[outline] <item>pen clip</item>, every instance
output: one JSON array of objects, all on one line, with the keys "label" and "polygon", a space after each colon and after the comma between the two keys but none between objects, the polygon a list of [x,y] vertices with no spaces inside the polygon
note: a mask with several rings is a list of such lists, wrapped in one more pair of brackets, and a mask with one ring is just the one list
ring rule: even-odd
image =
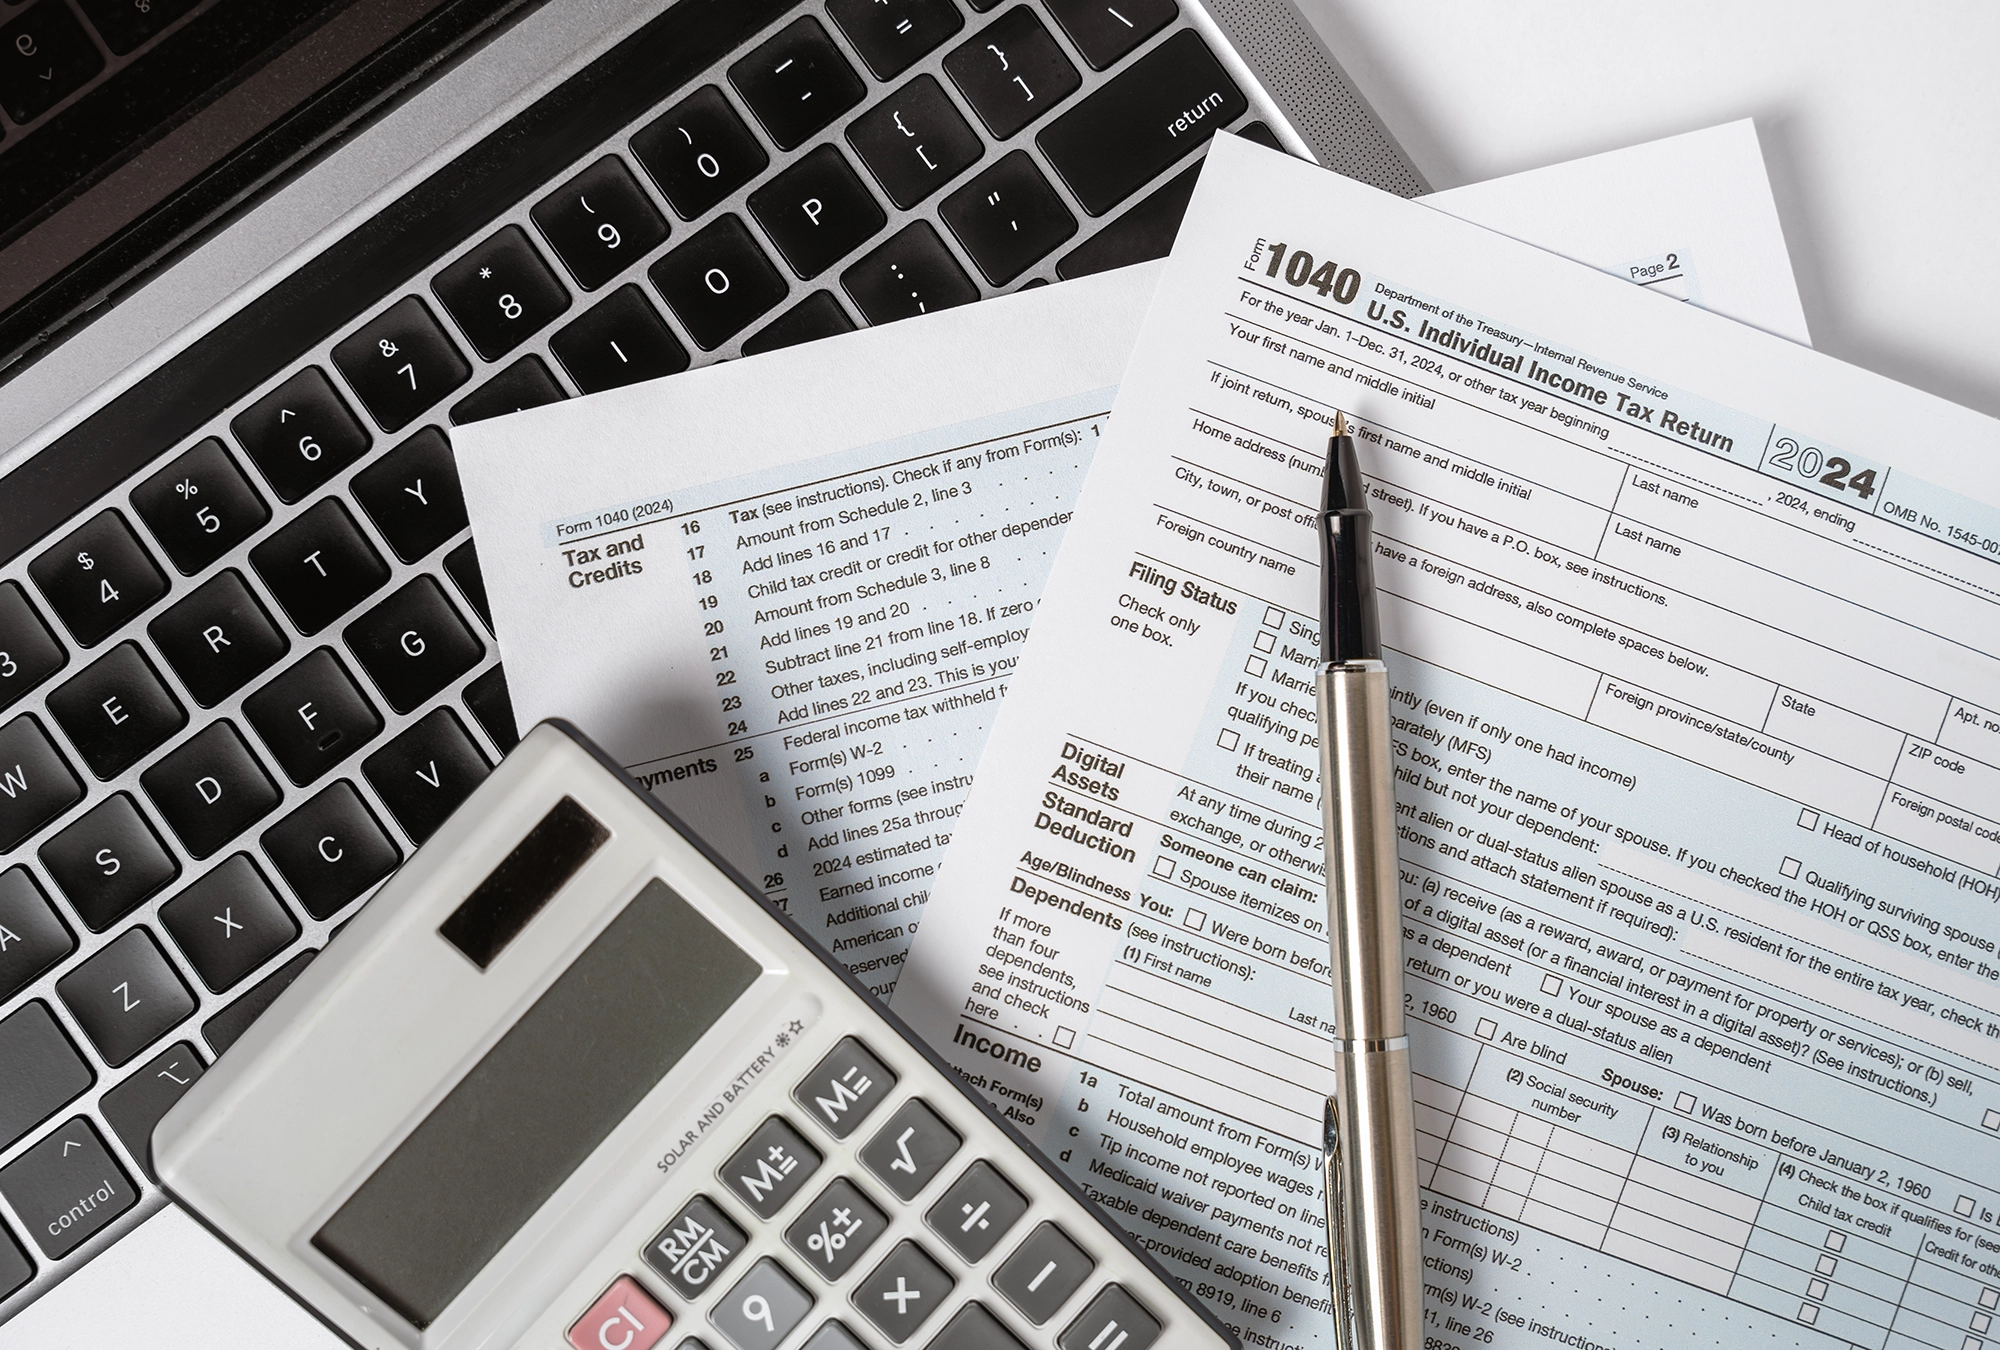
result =
[{"label": "pen clip", "polygon": [[1323,1159],[1328,1261],[1337,1350],[1355,1350],[1353,1301],[1348,1279],[1347,1243],[1349,1207],[1344,1182],[1345,1170],[1336,1096],[1328,1096],[1325,1102],[1323,1125]]}]

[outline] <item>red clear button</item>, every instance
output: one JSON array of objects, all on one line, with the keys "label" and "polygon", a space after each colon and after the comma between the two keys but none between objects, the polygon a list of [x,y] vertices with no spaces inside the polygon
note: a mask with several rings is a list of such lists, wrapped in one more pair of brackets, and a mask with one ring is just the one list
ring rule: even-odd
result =
[{"label": "red clear button", "polygon": [[576,1350],[649,1350],[671,1326],[671,1317],[630,1276],[621,1276],[600,1297],[579,1321],[568,1330],[567,1339]]}]

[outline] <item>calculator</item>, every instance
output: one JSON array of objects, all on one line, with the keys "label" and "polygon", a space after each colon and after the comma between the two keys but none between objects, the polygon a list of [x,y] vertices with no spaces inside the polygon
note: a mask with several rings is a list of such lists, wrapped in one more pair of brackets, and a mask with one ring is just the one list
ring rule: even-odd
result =
[{"label": "calculator", "polygon": [[239,1042],[165,1116],[153,1137],[153,1158],[166,1191],[352,1343],[369,1350],[1217,1350],[1236,1340],[913,1034],[576,729],[553,721],[536,727]]}]

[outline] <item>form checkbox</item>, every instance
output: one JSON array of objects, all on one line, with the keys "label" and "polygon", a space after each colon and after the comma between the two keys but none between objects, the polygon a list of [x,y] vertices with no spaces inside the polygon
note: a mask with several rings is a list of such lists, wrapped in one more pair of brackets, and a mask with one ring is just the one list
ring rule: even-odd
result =
[{"label": "form checkbox", "polygon": [[1982,1127],[1988,1130],[2000,1131],[2000,1109],[1988,1109],[1984,1114],[1982,1120]]},{"label": "form checkbox", "polygon": [[1151,870],[1153,876],[1160,878],[1171,878],[1174,871],[1174,861],[1166,855],[1161,855],[1156,858]]},{"label": "form checkbox", "polygon": [[1692,1114],[1696,1104],[1695,1094],[1683,1091],[1677,1095],[1673,1110],[1683,1114]]},{"label": "form checkbox", "polygon": [[1476,1024],[1475,1033],[1478,1038],[1491,1041],[1497,1033],[1497,1023],[1491,1018],[1480,1018]]},{"label": "form checkbox", "polygon": [[1263,657],[1253,655],[1247,659],[1244,669],[1246,673],[1254,677],[1261,677],[1266,673],[1267,663]]},{"label": "form checkbox", "polygon": [[1268,606],[1265,612],[1263,621],[1264,626],[1272,628],[1282,628],[1286,612],[1276,606]]},{"label": "form checkbox", "polygon": [[1785,857],[1781,863],[1780,869],[1781,875],[1788,879],[1798,878],[1801,868],[1801,861],[1795,858]]},{"label": "form checkbox", "polygon": [[1559,975],[1553,974],[1546,974],[1542,979],[1540,987],[1544,994],[1552,997],[1560,995],[1562,988],[1562,981]]},{"label": "form checkbox", "polygon": [[1815,1267],[1819,1274],[1829,1276],[1836,1272],[1837,1261],[1832,1255],[1822,1254],[1816,1260]]},{"label": "form checkbox", "polygon": [[1825,1280],[1819,1279],[1814,1279],[1809,1282],[1807,1293],[1807,1297],[1814,1300],[1823,1300],[1828,1292],[1829,1286]]},{"label": "form checkbox", "polygon": [[1984,1343],[1982,1339],[1976,1336],[1968,1335],[1963,1340],[1961,1350],[1983,1350]]},{"label": "form checkbox", "polygon": [[1979,1299],[1980,1306],[1985,1309],[1993,1309],[2000,1306],[2000,1289],[1987,1288],[1982,1290]]},{"label": "form checkbox", "polygon": [[1960,1217],[1971,1217],[1975,1209],[1975,1202],[1972,1196],[1966,1195],[1960,1195],[1954,1205],[1954,1213]]},{"label": "form checkbox", "polygon": [[1829,1251],[1838,1253],[1843,1250],[1846,1239],[1846,1233],[1830,1229],[1824,1241],[1824,1247]]},{"label": "form checkbox", "polygon": [[1802,1303],[1798,1315],[1798,1320],[1808,1325],[1815,1324],[1820,1309],[1817,1305],[1810,1303]]},{"label": "form checkbox", "polygon": [[1217,742],[1218,747],[1228,751],[1233,751],[1237,749],[1240,743],[1240,735],[1236,730],[1224,728],[1218,735]]},{"label": "form checkbox", "polygon": [[1968,1326],[1972,1331],[1983,1335],[1990,1330],[1992,1322],[1991,1316],[1984,1313],[1974,1313]]},{"label": "form checkbox", "polygon": [[1075,1039],[1075,1029],[1065,1026],[1060,1026],[1055,1031],[1051,1042],[1057,1048],[1067,1049],[1073,1046]]},{"label": "form checkbox", "polygon": [[1269,631],[1262,630],[1253,638],[1253,645],[1257,651],[1267,653],[1271,652],[1275,648],[1276,634]]},{"label": "form checkbox", "polygon": [[1205,927],[1206,919],[1205,911],[1191,907],[1184,910],[1183,926],[1193,930],[1200,931]]},{"label": "form checkbox", "polygon": [[1806,808],[1801,810],[1797,823],[1800,828],[1810,831],[1815,831],[1818,827],[1820,816],[1816,810]]}]

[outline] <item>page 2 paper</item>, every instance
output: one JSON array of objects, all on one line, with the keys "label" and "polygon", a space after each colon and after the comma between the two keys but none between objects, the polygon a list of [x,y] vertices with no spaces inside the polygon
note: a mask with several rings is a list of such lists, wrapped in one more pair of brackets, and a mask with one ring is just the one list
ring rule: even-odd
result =
[{"label": "page 2 paper", "polygon": [[892,1006],[1257,1347],[1331,1345],[1318,1153],[1330,1020],[1313,692],[1319,598],[1313,515],[1334,410],[1358,422],[1390,667],[1409,1015],[1424,1203],[1426,1311],[1436,1346],[1961,1345],[1985,1335],[2000,1273],[2000,509],[2000,430],[1988,419],[1244,143],[1215,147],[1155,300]]}]

